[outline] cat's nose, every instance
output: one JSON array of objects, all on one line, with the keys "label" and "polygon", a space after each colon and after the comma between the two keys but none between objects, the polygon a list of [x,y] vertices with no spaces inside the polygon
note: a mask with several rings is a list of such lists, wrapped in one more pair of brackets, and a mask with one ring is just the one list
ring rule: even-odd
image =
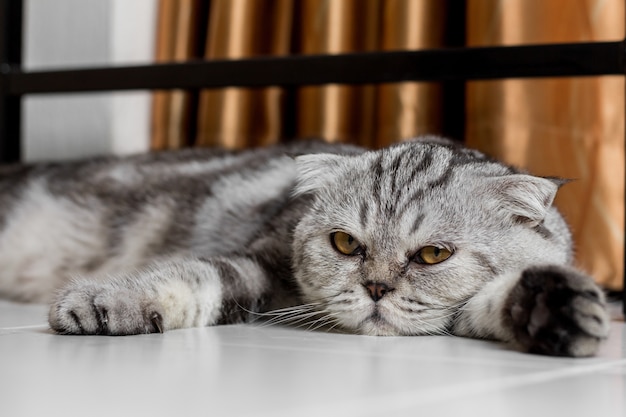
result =
[{"label": "cat's nose", "polygon": [[364,286],[368,292],[373,301],[377,302],[389,292],[393,290],[393,288],[390,288],[387,284],[379,282],[367,282]]}]

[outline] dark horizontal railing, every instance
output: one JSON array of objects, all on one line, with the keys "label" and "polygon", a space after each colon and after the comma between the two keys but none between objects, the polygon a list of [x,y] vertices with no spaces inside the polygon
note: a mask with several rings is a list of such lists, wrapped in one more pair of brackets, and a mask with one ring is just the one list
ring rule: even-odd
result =
[{"label": "dark horizontal railing", "polygon": [[544,77],[611,75],[624,75],[624,42],[584,43],[512,46],[362,53],[335,55],[305,55],[229,60],[214,60],[121,67],[70,69],[23,72],[18,68],[7,66],[0,70],[9,95],[143,89],[187,89],[231,87],[297,86],[301,85],[386,83],[408,81],[436,81]]}]

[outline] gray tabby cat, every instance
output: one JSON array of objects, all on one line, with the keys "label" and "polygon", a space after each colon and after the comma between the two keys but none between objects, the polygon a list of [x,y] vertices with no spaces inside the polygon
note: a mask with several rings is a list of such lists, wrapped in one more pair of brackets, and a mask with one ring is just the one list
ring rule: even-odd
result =
[{"label": "gray tabby cat", "polygon": [[526,351],[552,355],[592,356],[608,333],[609,321],[602,292],[587,275],[571,267],[572,245],[567,225],[551,204],[562,181],[532,176],[491,160],[480,153],[432,136],[377,151],[307,142],[238,153],[197,149],[124,158],[106,158],[74,163],[5,167],[1,173],[0,296],[26,301],[52,301],[48,324],[60,334],[95,334],[122,335],[165,331],[179,328],[241,322],[264,316],[274,321],[305,321],[311,326],[337,326],[345,331],[369,335],[397,335],[450,334],[500,340]]}]

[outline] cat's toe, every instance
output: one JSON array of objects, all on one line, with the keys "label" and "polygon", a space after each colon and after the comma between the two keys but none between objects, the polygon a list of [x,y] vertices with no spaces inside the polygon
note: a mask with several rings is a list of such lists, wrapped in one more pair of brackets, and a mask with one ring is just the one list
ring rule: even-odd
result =
[{"label": "cat's toe", "polygon": [[609,318],[602,292],[590,278],[571,268],[551,266],[531,268],[524,271],[520,280],[509,296],[507,312],[505,319],[511,324],[516,342],[524,349],[534,353],[562,356],[589,356],[596,353],[602,340],[608,336],[609,328]]},{"label": "cat's toe", "polygon": [[67,288],[57,296],[56,300],[52,304],[49,313],[49,323],[52,329],[61,334],[98,334],[103,332],[102,320],[93,304],[96,292],[92,285],[86,285],[79,288]]},{"label": "cat's toe", "polygon": [[106,318],[104,323],[105,333],[111,335],[124,335],[154,333],[162,333],[164,328],[163,323],[163,314],[158,304],[131,293],[125,293],[104,291],[94,299],[94,306],[97,311],[106,312]]}]

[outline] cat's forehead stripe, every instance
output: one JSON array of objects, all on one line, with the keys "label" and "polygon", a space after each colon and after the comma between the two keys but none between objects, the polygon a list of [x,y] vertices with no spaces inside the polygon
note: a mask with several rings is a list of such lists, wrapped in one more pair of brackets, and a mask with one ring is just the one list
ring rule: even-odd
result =
[{"label": "cat's forehead stripe", "polygon": [[410,231],[411,235],[412,234],[416,233],[418,229],[419,229],[423,222],[425,217],[425,214],[421,213],[419,213],[416,218]]},{"label": "cat's forehead stripe", "polygon": [[421,155],[419,163],[417,163],[411,172],[409,178],[414,178],[422,172],[428,170],[431,166],[433,162],[433,157],[431,153],[425,153]]},{"label": "cat's forehead stripe", "polygon": [[[484,171],[486,175],[496,167],[499,175],[511,173],[510,169],[502,170],[501,165],[496,165],[482,154],[450,146],[446,146],[426,144],[412,144],[406,147],[401,146],[396,149],[388,149],[391,185],[385,189],[382,197],[380,181],[375,181],[375,201],[379,204],[382,214],[400,219],[417,206],[427,191],[443,191],[448,189],[453,183],[455,172],[467,166],[474,165],[477,171]],[[380,158],[376,159],[376,167],[380,167]],[[389,212],[390,206],[394,207],[393,213]],[[401,175],[405,172],[410,171],[409,175]],[[428,177],[437,174],[433,179]]]},{"label": "cat's forehead stripe", "polygon": [[[419,197],[424,191],[418,189],[408,200],[401,203],[403,195],[408,190],[414,189],[416,181],[422,176],[426,176],[426,172],[431,168],[433,161],[433,157],[430,150],[420,149],[414,146],[408,148],[387,153],[381,152],[378,158],[375,160],[373,170],[375,174],[373,195],[380,208],[384,208],[382,215],[400,217],[415,198]],[[389,186],[385,188],[384,196],[382,193],[383,184],[379,169],[383,169],[382,160],[385,156],[392,158],[388,164],[389,180]]]},{"label": "cat's forehead stripe", "polygon": [[[415,234],[422,224],[425,216],[421,206],[426,194],[446,192],[449,188],[454,186],[458,170],[471,165],[478,173],[483,172],[487,175],[495,168],[493,162],[478,152],[471,152],[452,146],[444,146],[419,143],[402,145],[378,152],[375,158],[370,159],[369,172],[371,176],[372,194],[362,196],[358,214],[361,227],[365,228],[370,225],[372,207],[377,212],[377,216],[397,224],[405,224],[408,233]],[[507,174],[501,168],[497,170],[499,175]]]},{"label": "cat's forehead stripe", "polygon": [[423,189],[419,189],[412,193],[406,200],[403,204],[398,206],[397,215],[396,213],[397,218],[403,218],[406,213],[409,209],[416,206],[415,202],[421,199],[425,192]]},{"label": "cat's forehead stripe", "polygon": [[369,204],[368,200],[362,200],[361,203],[359,212],[359,216],[361,227],[364,228],[366,227],[368,223],[369,209]]},{"label": "cat's forehead stripe", "polygon": [[374,181],[373,183],[374,187],[373,192],[375,201],[380,202],[381,200],[382,189],[383,167],[383,162],[384,154],[380,152],[379,154],[374,162],[373,166],[374,176]]},{"label": "cat's forehead stripe", "polygon": [[401,172],[401,166],[403,161],[403,157],[407,154],[405,153],[400,153],[399,155],[395,155],[394,159],[390,165],[389,171],[391,176],[391,193],[394,194],[396,193],[398,186],[398,177]]}]

